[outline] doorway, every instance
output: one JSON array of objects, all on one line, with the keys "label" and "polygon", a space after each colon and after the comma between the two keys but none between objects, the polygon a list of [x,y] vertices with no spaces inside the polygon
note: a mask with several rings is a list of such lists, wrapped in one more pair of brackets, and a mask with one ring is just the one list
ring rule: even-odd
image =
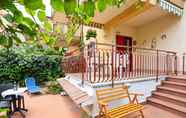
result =
[{"label": "doorway", "polygon": [[116,46],[116,51],[118,52],[127,53],[128,55],[128,66],[130,71],[132,71],[132,65],[133,59],[132,50],[133,42],[132,44],[133,40],[132,37],[117,35],[116,36],[116,45],[124,46],[127,46],[125,47],[118,47]]}]

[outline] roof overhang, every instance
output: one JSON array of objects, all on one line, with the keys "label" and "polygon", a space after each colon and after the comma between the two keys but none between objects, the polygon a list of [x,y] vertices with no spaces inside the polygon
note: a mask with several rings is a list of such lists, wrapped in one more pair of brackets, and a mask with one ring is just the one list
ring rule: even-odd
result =
[{"label": "roof overhang", "polygon": [[[115,6],[111,7],[108,7],[105,11],[100,13],[101,12],[96,11],[96,13],[94,17],[93,18],[92,22],[89,24],[88,25],[88,26],[93,27],[99,28],[103,28],[104,24],[111,20],[112,19],[116,16],[120,14],[132,5],[136,3],[139,0],[126,0],[126,3],[120,7],[119,8]],[[68,21],[68,19],[64,13],[54,12],[52,17],[50,18],[55,22],[53,23],[62,24],[66,24]]]},{"label": "roof overhang", "polygon": [[[94,15],[93,21],[87,26],[99,28],[103,28],[103,27],[107,29],[110,27],[114,27],[119,25],[124,22],[127,22],[135,17],[139,17],[141,15],[143,16],[144,13],[152,10],[153,8],[153,12],[157,12],[156,13],[153,17],[153,14],[151,18],[150,16],[149,19],[155,18],[162,15],[162,14],[169,13],[173,14],[176,16],[182,16],[183,14],[183,10],[184,4],[183,0],[140,0],[144,3],[143,7],[139,8],[136,6],[136,2],[138,2],[138,0],[127,0],[126,3],[119,8],[117,7],[109,7],[104,11],[100,13],[101,12],[96,12],[95,17]],[[57,23],[65,23],[69,21],[63,13],[55,12],[52,18],[52,20],[56,22]],[[159,15],[158,13],[159,11]],[[154,11],[155,10],[157,11]]]}]

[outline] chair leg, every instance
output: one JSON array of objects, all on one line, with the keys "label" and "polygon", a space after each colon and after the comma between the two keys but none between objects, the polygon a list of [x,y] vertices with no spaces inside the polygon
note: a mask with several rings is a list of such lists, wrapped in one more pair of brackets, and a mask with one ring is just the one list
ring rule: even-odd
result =
[{"label": "chair leg", "polygon": [[7,118],[11,118],[11,112],[8,112],[7,114]]},{"label": "chair leg", "polygon": [[99,112],[98,118],[106,118],[108,117],[104,114],[106,113],[101,112]]},{"label": "chair leg", "polygon": [[142,118],[144,118],[144,115],[142,110],[140,110],[140,115],[141,113]]},{"label": "chair leg", "polygon": [[22,104],[22,108],[25,109],[25,105],[24,96],[20,96],[20,101]]},{"label": "chair leg", "polygon": [[103,117],[103,113],[101,112],[99,112],[98,118],[102,118]]}]

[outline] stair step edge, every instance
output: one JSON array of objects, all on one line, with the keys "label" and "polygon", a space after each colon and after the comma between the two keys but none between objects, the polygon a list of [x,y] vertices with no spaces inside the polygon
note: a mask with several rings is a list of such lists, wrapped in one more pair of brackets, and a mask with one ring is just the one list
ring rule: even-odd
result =
[{"label": "stair step edge", "polygon": [[171,91],[180,93],[185,94],[186,94],[186,91],[177,89],[173,89],[169,87],[167,87],[157,86],[157,88]]},{"label": "stair step edge", "polygon": [[186,77],[165,77],[168,79],[174,79],[186,81]]},{"label": "stair step edge", "polygon": [[163,105],[165,107],[176,110],[183,113],[186,113],[186,108],[172,103],[163,101],[155,98],[148,98],[148,102],[149,101],[153,103],[160,104],[158,105]]},{"label": "stair step edge", "polygon": [[163,81],[163,83],[168,84],[172,84],[180,86],[185,86],[186,88],[186,84],[177,82],[165,81]]},{"label": "stair step edge", "polygon": [[181,102],[182,102],[186,103],[186,99],[179,97],[178,97],[174,95],[167,94],[159,92],[152,92],[152,95],[158,95],[159,96],[168,98],[174,100]]}]

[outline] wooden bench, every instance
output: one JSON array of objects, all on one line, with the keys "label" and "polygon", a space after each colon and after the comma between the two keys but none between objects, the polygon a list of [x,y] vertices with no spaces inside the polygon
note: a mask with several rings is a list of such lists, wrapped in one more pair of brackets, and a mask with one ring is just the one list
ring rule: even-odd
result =
[{"label": "wooden bench", "polygon": [[[128,91],[128,87],[126,86],[119,86],[121,87],[109,88],[101,89],[96,91],[97,99],[99,106],[100,111],[99,114],[99,118],[103,117],[106,118],[122,118],[129,114],[139,111],[142,118],[144,118],[143,111],[142,113],[143,105],[139,104],[137,98],[137,96],[143,96],[143,94],[139,94],[131,93],[131,95]],[[124,104],[120,106],[110,109],[108,109],[108,103],[113,102],[119,100],[123,100],[121,99],[126,99],[130,102],[128,104]],[[131,97],[132,96],[134,97]]]},{"label": "wooden bench", "polygon": [[59,81],[58,79],[59,84],[61,85],[64,90],[75,103],[79,106],[80,105],[81,107],[82,103],[83,103],[87,101],[90,97],[87,93],[78,88],[74,85],[68,81],[64,79],[60,79]]}]

